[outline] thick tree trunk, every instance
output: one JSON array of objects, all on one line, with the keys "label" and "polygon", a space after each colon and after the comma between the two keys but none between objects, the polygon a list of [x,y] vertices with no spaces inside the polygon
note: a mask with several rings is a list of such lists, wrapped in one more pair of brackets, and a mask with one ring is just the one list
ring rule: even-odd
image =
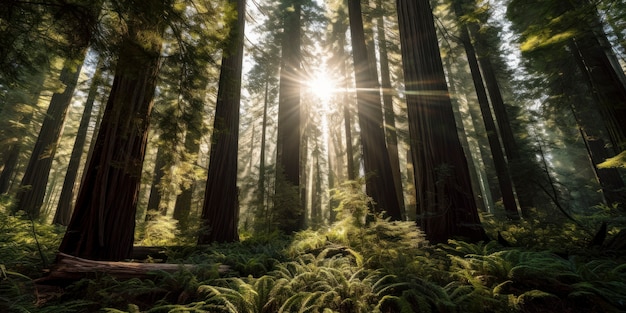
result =
[{"label": "thick tree trunk", "polygon": [[78,173],[85,144],[90,121],[92,116],[93,105],[97,94],[98,88],[101,84],[102,68],[102,57],[96,66],[96,71],[93,77],[77,133],[64,181],[59,200],[53,221],[54,224],[64,225],[68,225],[71,217],[72,205],[74,194],[75,184]]},{"label": "thick tree trunk", "polygon": [[66,116],[79,76],[86,52],[85,48],[80,54],[76,60],[70,59],[66,60],[60,75],[60,80],[65,86],[64,92],[58,93],[54,93],[44,119],[27,167],[21,182],[19,191],[16,197],[16,201],[19,209],[25,211],[33,218],[39,217],[46,192],[49,175],[54,157],[60,140]]},{"label": "thick tree trunk", "polygon": [[428,0],[396,0],[398,12],[408,111],[414,169],[418,211],[418,222],[431,242],[444,242],[451,237],[461,237],[469,241],[485,240],[486,236],[479,219],[470,181],[467,163],[457,134],[455,121],[442,64],[431,8]]},{"label": "thick tree trunk", "polygon": [[237,176],[239,124],[239,114],[241,91],[241,83],[245,18],[245,0],[230,0],[230,4],[236,9],[237,18],[231,25],[231,31],[228,38],[228,44],[222,60],[215,116],[214,129],[211,148],[207,182],[202,213],[202,223],[208,229],[199,236],[198,243],[202,244],[216,242],[230,242],[239,240],[237,229],[239,208],[238,197]]},{"label": "thick tree trunk", "polygon": [[135,216],[137,206],[141,174],[147,140],[149,121],[157,80],[164,25],[158,17],[146,14],[129,16],[127,33],[123,39],[113,84],[95,144],[92,157],[86,171],[84,181],[79,191],[73,215],[59,249],[60,252],[88,259],[117,261],[130,257],[134,240]]},{"label": "thick tree trunk", "polygon": [[361,130],[361,139],[364,163],[364,168],[366,175],[373,175],[366,180],[366,191],[375,203],[373,208],[375,212],[385,211],[388,216],[395,220],[402,220],[402,214],[395,187],[391,164],[387,150],[385,139],[381,101],[377,86],[377,78],[372,70],[365,42],[360,0],[348,0],[349,15],[357,93],[359,123]]}]

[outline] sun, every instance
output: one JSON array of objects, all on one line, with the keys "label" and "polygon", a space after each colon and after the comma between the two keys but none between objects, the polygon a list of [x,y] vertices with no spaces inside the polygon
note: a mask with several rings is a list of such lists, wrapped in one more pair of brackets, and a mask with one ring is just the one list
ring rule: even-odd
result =
[{"label": "sun", "polygon": [[338,90],[336,81],[332,77],[326,73],[322,72],[318,72],[306,82],[308,91],[314,96],[320,99],[325,100],[329,100],[333,95]]}]

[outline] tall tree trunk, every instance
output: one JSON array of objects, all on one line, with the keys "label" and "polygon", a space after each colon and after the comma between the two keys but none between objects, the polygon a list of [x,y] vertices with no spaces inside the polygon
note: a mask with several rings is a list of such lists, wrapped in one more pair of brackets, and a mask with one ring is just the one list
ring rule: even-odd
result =
[{"label": "tall tree trunk", "polygon": [[356,169],[354,163],[355,158],[353,149],[352,126],[351,118],[352,114],[350,106],[349,87],[350,78],[348,74],[349,63],[347,54],[345,50],[346,42],[346,35],[347,27],[346,22],[348,18],[344,6],[340,6],[337,10],[337,16],[336,21],[332,24],[333,30],[333,34],[337,34],[337,44],[334,53],[337,60],[340,75],[344,90],[341,94],[341,106],[343,110],[343,122],[345,138],[346,156],[346,168],[347,178],[350,180],[356,180]]},{"label": "tall tree trunk", "polygon": [[467,163],[458,137],[437,40],[431,8],[428,0],[397,0],[402,55],[405,79],[406,96],[409,118],[409,128],[414,169],[418,211],[418,222],[431,242],[444,242],[451,237],[461,237],[469,241],[485,240],[486,236],[479,219],[470,181]]},{"label": "tall tree trunk", "polygon": [[101,85],[103,60],[101,57],[96,66],[96,70],[93,76],[91,84],[77,133],[64,181],[59,200],[53,221],[54,224],[64,225],[68,225],[71,217],[72,201],[73,203],[75,185],[87,136],[89,125],[92,115],[93,105],[97,95],[98,87]]},{"label": "tall tree trunk", "polygon": [[[466,118],[469,122],[465,123],[463,111],[461,111],[462,105],[460,99],[456,100],[452,97],[453,110],[457,124],[458,134],[465,155],[469,158],[468,162],[468,166],[471,182],[473,187],[476,192],[475,197],[477,208],[484,212],[493,213],[493,201],[488,182],[485,166],[482,157],[482,146],[477,142],[473,143],[477,147],[479,151],[472,151],[472,146],[470,146],[470,137],[474,138],[478,137],[473,116],[468,100],[462,102],[467,105],[469,113],[465,114]],[[454,57],[442,59],[445,68],[450,72],[452,72]],[[458,91],[454,83],[449,85],[449,90],[452,95],[458,95],[462,93]]]},{"label": "tall tree trunk", "polygon": [[52,97],[24,175],[22,179],[16,199],[19,209],[25,211],[33,218],[39,217],[46,192],[50,172],[62,132],[67,113],[80,73],[86,52],[85,48],[79,54],[76,59],[67,59],[61,72],[60,77],[60,81],[66,86],[62,93],[54,93]]},{"label": "tall tree trunk", "polygon": [[277,161],[283,169],[287,181],[297,187],[300,183],[301,123],[300,92],[301,32],[301,0],[285,1],[290,4],[284,11],[282,46],[282,56],[280,74],[279,97],[279,106],[277,150]]},{"label": "tall tree trunk", "polygon": [[[499,133],[494,120],[478,62],[475,50],[470,38],[466,25],[461,25],[460,30],[460,37],[465,50],[469,65],[471,74],[482,115],[482,119],[484,124],[496,171],[499,186],[506,215],[510,219],[517,220],[520,218],[515,197],[514,189],[506,160],[500,142]],[[463,11],[459,2],[455,2],[454,7],[456,14],[459,18],[463,16]]]},{"label": "tall tree trunk", "polygon": [[393,220],[402,220],[402,214],[395,187],[389,155],[386,146],[380,97],[377,87],[377,78],[372,70],[365,43],[360,0],[348,0],[349,15],[357,92],[358,112],[364,163],[364,169],[367,175],[374,175],[366,181],[366,191],[375,203],[373,208],[375,212],[385,211]]},{"label": "tall tree trunk", "polygon": [[269,211],[269,208],[266,203],[266,150],[267,128],[267,124],[269,100],[269,73],[265,78],[264,102],[262,124],[262,129],[259,166],[259,178],[257,192],[257,197],[259,217],[269,224],[269,219],[267,219]]},{"label": "tall tree trunk", "polygon": [[[484,82],[486,87],[496,120],[503,147],[509,164],[509,168],[513,168],[516,163],[522,161],[517,144],[509,119],[496,74],[489,56],[484,54],[485,48],[477,55],[480,68],[484,76]],[[531,217],[531,208],[534,208],[533,195],[535,192],[530,184],[525,183],[521,173],[514,171],[510,171],[511,177],[514,184],[521,212],[523,217]],[[469,29],[471,34],[475,39],[479,34],[478,25],[470,24]]]},{"label": "tall tree trunk", "polygon": [[399,157],[398,148],[398,142],[396,129],[395,116],[393,105],[392,89],[387,44],[383,6],[382,0],[376,0],[376,10],[378,11],[377,22],[377,28],[379,47],[379,59],[381,71],[381,81],[383,105],[385,130],[387,145],[392,171],[394,182],[400,207],[404,209],[404,199]]},{"label": "tall tree trunk", "polygon": [[[279,103],[277,145],[277,175],[284,175],[287,183],[297,188],[300,197],[304,197],[300,186],[302,159],[302,133],[300,100],[301,54],[301,0],[284,0],[283,32],[281,45],[282,51],[279,90]],[[301,202],[298,207],[293,209],[299,216],[299,225],[305,216],[300,213],[305,202]],[[284,224],[278,226],[288,233],[298,229],[287,229]],[[283,191],[277,188],[276,193]]]},{"label": "tall tree trunk", "polygon": [[[84,181],[79,191],[73,215],[59,249],[61,252],[88,259],[117,261],[130,257],[134,240],[135,216],[137,206],[142,166],[146,149],[150,116],[159,70],[162,35],[165,26],[160,15],[145,11],[145,7],[128,17],[126,33],[121,44],[114,80],[89,165],[86,170]],[[159,8],[150,8],[156,12]]]},{"label": "tall tree trunk", "polygon": [[238,205],[237,169],[239,126],[239,113],[241,93],[241,85],[245,16],[245,0],[230,0],[229,2],[237,12],[237,18],[231,22],[230,32],[228,36],[226,49],[223,54],[216,106],[214,129],[211,148],[207,182],[202,213],[202,221],[207,230],[200,234],[198,241],[199,245],[214,242],[230,242],[239,240],[237,228],[239,210]]}]

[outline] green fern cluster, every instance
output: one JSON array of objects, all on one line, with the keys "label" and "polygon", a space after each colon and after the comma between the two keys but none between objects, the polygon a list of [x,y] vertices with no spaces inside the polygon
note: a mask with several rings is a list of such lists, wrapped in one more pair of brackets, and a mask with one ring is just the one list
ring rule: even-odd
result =
[{"label": "green fern cluster", "polygon": [[618,312],[626,309],[626,264],[605,258],[586,261],[578,257],[562,258],[550,252],[525,251],[520,249],[498,250],[496,244],[480,244],[474,245],[452,240],[449,246],[444,247],[452,261],[450,271],[456,277],[456,281],[447,286],[452,299],[459,307],[470,311],[487,308],[491,311],[499,312],[508,310],[535,311],[539,309],[564,311],[573,310],[583,310],[591,312]]}]

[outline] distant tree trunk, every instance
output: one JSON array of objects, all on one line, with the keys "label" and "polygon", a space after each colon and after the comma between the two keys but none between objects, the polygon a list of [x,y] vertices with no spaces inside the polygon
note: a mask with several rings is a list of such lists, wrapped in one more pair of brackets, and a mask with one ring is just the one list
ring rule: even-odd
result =
[{"label": "distant tree trunk", "polygon": [[81,161],[86,140],[90,121],[92,116],[93,105],[102,79],[102,66],[103,60],[101,57],[96,66],[96,70],[93,76],[90,88],[80,122],[67,170],[53,221],[54,224],[63,225],[68,225],[71,217],[72,205],[76,180]]},{"label": "distant tree trunk", "polygon": [[[499,133],[502,139],[502,143],[509,165],[509,169],[513,168],[515,164],[521,161],[519,150],[509,119],[507,111],[492,63],[488,56],[478,52],[478,60],[480,67],[489,96],[498,127]],[[514,184],[521,212],[523,217],[530,217],[532,213],[530,209],[534,207],[533,195],[535,192],[530,184],[525,183],[521,174],[511,170],[511,178]],[[471,24],[469,28],[471,34],[475,37],[479,35],[478,25]],[[488,48],[484,48],[483,51]]]},{"label": "distant tree trunk", "polygon": [[[597,17],[594,5],[590,5],[589,0],[580,0],[576,5],[586,5],[593,10],[593,20],[589,26],[590,30],[584,28],[580,35],[573,39],[569,46],[574,57],[578,59],[577,63],[588,81],[594,95],[598,100],[613,147],[616,153],[626,150],[626,87],[622,79],[624,75],[623,69],[614,67],[609,55],[614,52],[606,49],[602,43],[607,41],[606,36]],[[576,10],[574,4],[564,1],[565,10]]]},{"label": "distant tree trunk", "polygon": [[[277,147],[277,175],[284,175],[287,183],[295,186],[301,196],[300,177],[301,164],[303,164],[301,152],[302,148],[302,133],[300,99],[300,87],[301,39],[301,0],[284,0],[283,32],[281,45],[282,51],[279,90],[279,101]],[[282,231],[289,233],[298,229],[287,229],[283,225],[279,225]],[[304,204],[302,201],[294,211],[300,212]],[[276,193],[283,191],[277,188]],[[300,222],[304,216],[299,216]]]},{"label": "distant tree trunk", "polygon": [[[517,220],[520,218],[515,197],[514,189],[506,160],[500,142],[499,133],[494,120],[480,69],[475,50],[470,38],[466,25],[461,25],[460,32],[460,37],[465,50],[478,100],[482,115],[482,119],[484,124],[495,167],[503,203],[506,215],[509,219]],[[463,11],[459,2],[455,2],[454,6],[456,14],[459,18],[463,16]]]},{"label": "distant tree trunk", "polygon": [[[477,137],[477,133],[474,124],[475,120],[470,112],[469,124],[465,125],[463,116],[461,110],[461,102],[452,98],[453,110],[457,124],[457,132],[463,149],[466,156],[470,159],[467,163],[473,188],[476,192],[475,197],[477,207],[480,211],[493,213],[493,201],[487,179],[485,167],[482,158],[482,151],[478,152],[472,151],[469,140],[470,137]],[[443,58],[442,60],[446,69],[450,72],[453,66],[454,58]],[[449,85],[449,90],[452,95],[458,95],[460,92],[456,90],[456,85],[453,83]],[[469,104],[466,100],[468,111],[470,111]]]},{"label": "distant tree trunk", "polygon": [[167,211],[160,211],[160,206],[162,195],[162,189],[160,184],[163,178],[165,173],[164,168],[167,164],[166,163],[165,151],[163,146],[159,146],[158,149],[155,162],[152,180],[152,182],[150,185],[150,193],[146,210],[146,214],[145,219],[147,221],[151,220],[156,214],[166,215]]},{"label": "distant tree trunk", "polygon": [[245,0],[230,0],[229,3],[236,9],[237,17],[231,24],[230,33],[227,39],[227,46],[223,54],[216,107],[214,129],[211,148],[207,182],[202,213],[202,223],[208,229],[199,235],[198,244],[205,244],[215,242],[230,242],[239,240],[237,229],[238,215],[237,163],[238,155],[239,117],[244,34],[245,20]]},{"label": "distant tree trunk", "polygon": [[402,214],[395,188],[393,175],[385,140],[382,110],[380,96],[377,87],[377,78],[372,71],[371,62],[368,57],[363,28],[363,23],[360,0],[348,0],[349,15],[357,92],[358,112],[364,163],[364,169],[367,175],[374,175],[366,181],[366,191],[375,203],[373,208],[375,212],[385,211],[388,216],[395,220],[402,220]]},{"label": "distant tree trunk", "polygon": [[[162,35],[165,26],[159,14],[148,12],[145,7],[128,17],[126,33],[122,41],[114,79],[90,162],[86,169],[84,180],[79,191],[73,215],[59,249],[60,252],[88,259],[117,261],[130,257],[134,240],[135,216],[137,206],[142,166],[147,142],[149,122],[159,69]],[[159,12],[158,8],[153,8],[154,12]]]},{"label": "distant tree trunk", "polygon": [[[188,229],[189,217],[193,200],[194,183],[193,182],[188,186],[183,186],[181,193],[177,196],[175,205],[174,206],[173,218],[178,221],[178,228],[181,230]],[[199,129],[195,127],[188,127],[185,136],[185,149],[187,153],[190,153],[196,157],[200,149],[200,141],[201,133]]]},{"label": "distant tree trunk", "polygon": [[25,139],[26,129],[30,124],[32,120],[34,111],[40,96],[43,87],[45,76],[45,71],[40,71],[34,75],[28,85],[30,89],[23,94],[21,93],[25,91],[9,91],[5,99],[5,108],[2,113],[3,123],[12,123],[12,121],[6,120],[8,116],[12,116],[18,121],[17,125],[9,126],[4,126],[0,134],[0,142],[2,142],[2,151],[0,151],[1,172],[0,175],[0,195],[9,192],[19,161],[22,147]]},{"label": "distant tree trunk", "polygon": [[479,219],[470,181],[467,163],[458,137],[437,40],[431,8],[428,0],[396,0],[397,5],[409,120],[412,156],[414,166],[418,213],[418,223],[432,243],[443,242],[452,237],[461,237],[469,241],[485,240],[486,236]]},{"label": "distant tree trunk", "polygon": [[614,204],[618,204],[623,207],[626,203],[626,188],[624,182],[616,168],[598,168],[597,164],[604,162],[609,156],[606,151],[604,142],[601,138],[594,136],[589,136],[585,130],[581,127],[580,131],[588,151],[590,160],[593,166],[593,169],[602,188],[603,195],[607,204],[610,206]]},{"label": "distant tree trunk", "polygon": [[26,212],[33,218],[39,217],[45,195],[52,163],[58,147],[67,113],[79,76],[86,52],[86,48],[79,53],[76,59],[67,59],[61,72],[60,77],[60,81],[66,86],[62,93],[54,93],[44,119],[27,167],[21,182],[19,191],[16,196],[17,208]]},{"label": "distant tree trunk", "polygon": [[389,66],[389,62],[387,44],[387,39],[385,27],[385,22],[383,13],[382,0],[376,0],[376,8],[379,12],[377,18],[377,29],[379,45],[379,59],[381,71],[381,81],[383,105],[385,128],[387,147],[392,168],[392,172],[400,208],[404,208],[404,199],[399,157],[398,148],[398,142],[396,129],[395,116],[392,93],[391,76]]},{"label": "distant tree trunk", "polygon": [[[354,157],[352,131],[352,123],[351,119],[352,113],[350,107],[350,102],[348,94],[348,88],[349,77],[347,73],[348,64],[345,50],[346,38],[345,34],[347,29],[341,16],[335,24],[335,31],[338,35],[337,54],[341,60],[339,67],[342,79],[344,83],[345,90],[342,94],[342,101],[344,125],[344,129],[346,141],[345,145],[346,147],[346,166],[347,176],[349,180],[356,180],[356,168],[354,164]],[[345,12],[340,12],[344,15],[345,15]]]},{"label": "distant tree trunk", "polygon": [[266,204],[266,150],[267,128],[267,124],[269,100],[269,74],[267,74],[265,82],[263,115],[262,122],[260,155],[259,166],[259,177],[257,195],[257,199],[259,207],[260,216],[264,219],[266,223],[269,223],[268,214],[269,209]]}]

